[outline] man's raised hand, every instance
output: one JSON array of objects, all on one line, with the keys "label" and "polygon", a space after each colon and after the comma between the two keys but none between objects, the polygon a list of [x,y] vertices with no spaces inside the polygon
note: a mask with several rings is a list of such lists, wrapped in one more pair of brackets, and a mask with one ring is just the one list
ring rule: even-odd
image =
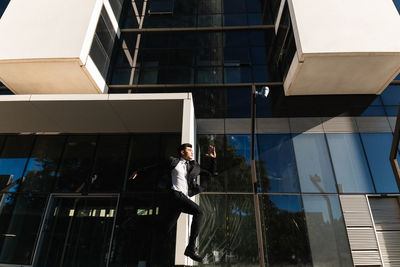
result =
[{"label": "man's raised hand", "polygon": [[215,147],[210,145],[208,148],[208,152],[209,153],[205,154],[205,156],[213,158],[216,158],[216,152]]}]

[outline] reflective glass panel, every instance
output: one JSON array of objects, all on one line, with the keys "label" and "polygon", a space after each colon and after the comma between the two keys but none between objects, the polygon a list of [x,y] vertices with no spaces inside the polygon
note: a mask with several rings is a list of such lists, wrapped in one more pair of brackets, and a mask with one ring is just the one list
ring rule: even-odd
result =
[{"label": "reflective glass panel", "polygon": [[175,157],[177,154],[177,149],[180,144],[180,134],[136,134],[132,136],[129,157],[129,174],[136,170],[145,168],[146,170],[139,173],[137,177],[133,180],[126,181],[126,191],[145,192],[153,192],[168,189],[169,182],[166,170],[163,167],[166,160],[171,156]]},{"label": "reflective glass panel", "polygon": [[127,154],[129,147],[129,135],[105,135],[99,137],[97,144],[95,159],[91,177],[87,184],[87,190],[99,192],[115,192],[121,190],[123,181],[127,176],[127,172],[126,168],[127,164]]},{"label": "reflective glass panel", "polygon": [[114,235],[110,263],[110,267],[131,266],[148,266],[148,264],[158,266],[174,266],[175,244],[176,234],[175,227],[168,233],[164,230],[166,223],[166,216],[168,212],[169,201],[168,194],[155,193],[136,193],[133,195],[124,195],[120,200],[118,213]]},{"label": "reflective glass panel", "polygon": [[310,243],[313,266],[353,266],[350,249],[339,201],[337,196],[329,195],[320,196],[314,195],[303,195],[303,203],[305,212],[307,227],[309,241]]},{"label": "reflective glass panel", "polygon": [[38,136],[36,140],[23,176],[22,191],[37,192],[49,192],[53,190],[55,176],[63,149],[65,142],[65,136]]},{"label": "reflective glass panel", "polygon": [[[251,87],[231,87],[226,89],[226,117],[229,118],[249,118],[251,115]],[[250,129],[247,130],[250,132]]]},{"label": "reflective glass panel", "polygon": [[371,171],[377,193],[398,193],[399,189],[394,176],[393,171],[391,167],[389,158],[393,137],[392,133],[361,133],[361,136]]},{"label": "reflective glass panel", "polygon": [[269,266],[312,266],[311,261],[311,254],[308,240],[307,231],[304,213],[302,208],[300,196],[294,195],[284,195],[262,195],[260,198],[264,248],[266,252],[265,256]]},{"label": "reflective glass panel", "polygon": [[218,195],[204,194],[200,196],[200,205],[204,212],[203,221],[199,236],[199,249],[201,254],[206,256],[200,266],[259,266],[256,226],[255,226],[254,203],[252,195]]},{"label": "reflective glass panel", "polygon": [[257,137],[258,163],[257,161],[257,177],[260,182],[261,190],[265,192],[299,192],[299,186],[293,150],[290,134],[258,134]]},{"label": "reflective glass panel", "polygon": [[399,105],[400,101],[400,86],[398,85],[389,85],[382,93],[381,95],[382,101],[384,105]]},{"label": "reflective glass panel", "polygon": [[[1,152],[0,157],[0,174],[5,175],[13,175],[13,182],[14,182],[21,178],[30,153],[31,151],[34,139],[34,136],[10,136],[12,135],[6,137],[5,143]],[[19,184],[14,187],[9,191],[14,191],[18,190]]]},{"label": "reflective glass panel", "polygon": [[[203,164],[204,159],[207,164],[207,159],[205,155],[208,151],[208,146],[212,145],[216,147],[217,161],[217,175],[211,175],[213,176],[205,175],[200,176],[200,184],[206,191],[211,192],[221,192],[226,191],[228,181],[229,177],[227,177],[226,169],[225,165],[230,164],[226,162],[224,155],[225,155],[225,135],[198,135],[198,139],[200,158],[200,164]],[[232,156],[232,159],[236,156],[227,152],[228,155]],[[232,181],[236,179],[232,177]]]},{"label": "reflective glass panel", "polygon": [[45,231],[41,235],[38,247],[38,258],[35,266],[102,266],[106,266],[108,257],[114,220],[115,219],[117,199],[116,197],[88,197],[78,198],[70,197],[68,198],[58,197],[51,198],[46,219]]},{"label": "reflective glass panel", "polygon": [[161,13],[159,14],[168,13],[172,13],[173,11],[174,5],[174,1],[172,0],[154,0],[150,2],[149,13]]},{"label": "reflective glass panel", "polygon": [[205,175],[201,177],[201,185],[205,187],[206,191],[213,192],[220,192],[224,191],[231,192],[249,192],[252,190],[251,185],[251,174],[250,143],[250,135],[201,135],[198,140],[200,147],[201,159],[201,163],[207,164],[207,158],[203,156],[208,150],[208,146],[212,145],[216,147],[217,157],[217,175],[213,175],[209,177]]},{"label": "reflective glass panel", "polygon": [[38,236],[40,224],[46,203],[47,197],[45,197],[29,194],[30,195],[20,194],[19,195],[13,194],[0,194],[0,263],[7,264],[13,264],[28,265],[32,262],[32,258],[34,253],[34,248],[35,242]]},{"label": "reflective glass panel", "polygon": [[60,192],[81,192],[85,184],[89,179],[91,172],[97,137],[89,135],[84,136],[69,136],[66,143],[65,148],[57,175],[57,178],[55,191]]},{"label": "reflective glass panel", "polygon": [[370,193],[374,192],[374,188],[361,142],[358,134],[352,134],[327,134],[327,138],[336,177],[338,189],[340,193]]},{"label": "reflective glass panel", "polygon": [[323,134],[298,134],[293,137],[293,142],[300,182],[302,192],[327,193],[336,193],[336,187],[327,145]]},{"label": "reflective glass panel", "polygon": [[242,191],[247,192],[251,191],[251,139],[250,135],[226,135],[226,145],[224,151],[224,165],[223,174],[226,181],[226,191]]}]

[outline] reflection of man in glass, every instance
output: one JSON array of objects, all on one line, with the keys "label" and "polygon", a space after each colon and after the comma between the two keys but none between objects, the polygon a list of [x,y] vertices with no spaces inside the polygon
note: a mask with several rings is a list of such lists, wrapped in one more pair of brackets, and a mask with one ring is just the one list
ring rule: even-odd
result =
[{"label": "reflection of man in glass", "polygon": [[[174,227],[181,212],[187,213],[193,215],[188,246],[186,248],[184,254],[194,260],[201,262],[203,258],[199,255],[195,246],[196,239],[199,233],[203,213],[199,205],[188,198],[191,197],[203,191],[203,189],[197,183],[197,177],[201,174],[209,175],[215,172],[216,160],[216,154],[215,147],[209,146],[206,156],[210,158],[210,163],[207,169],[201,168],[199,164],[193,159],[194,155],[191,144],[186,143],[179,146],[178,151],[179,158],[171,157],[170,156],[167,167],[169,173],[168,174],[171,178],[169,182],[171,183],[170,188],[170,201],[171,210],[170,208],[166,227],[165,225],[167,233]],[[138,174],[146,169],[146,168],[135,171],[130,177],[130,179],[135,179]]]}]

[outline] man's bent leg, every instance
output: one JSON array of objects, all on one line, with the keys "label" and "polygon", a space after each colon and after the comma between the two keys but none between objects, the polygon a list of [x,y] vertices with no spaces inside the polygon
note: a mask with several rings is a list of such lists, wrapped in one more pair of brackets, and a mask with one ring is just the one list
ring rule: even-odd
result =
[{"label": "man's bent leg", "polygon": [[202,219],[203,217],[203,213],[199,205],[198,205],[183,194],[181,193],[177,193],[177,198],[178,198],[177,202],[179,203],[180,209],[182,212],[187,213],[193,215],[190,234],[189,241],[188,245],[185,251],[185,255],[191,257],[193,260],[200,261],[203,259],[199,256],[196,251],[195,246],[196,239],[199,233]]}]

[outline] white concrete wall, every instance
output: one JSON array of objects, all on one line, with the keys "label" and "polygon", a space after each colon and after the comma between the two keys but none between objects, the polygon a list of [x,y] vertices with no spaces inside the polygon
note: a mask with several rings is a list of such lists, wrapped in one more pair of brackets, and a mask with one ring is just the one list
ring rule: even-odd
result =
[{"label": "white concrete wall", "polygon": [[294,32],[298,41],[298,47],[301,53],[349,53],[372,52],[400,52],[400,17],[396,8],[392,0],[289,0],[289,5],[291,9],[292,22],[294,23]]},{"label": "white concrete wall", "polygon": [[342,94],[380,94],[400,71],[400,17],[392,0],[288,0],[289,7],[297,51],[284,82],[285,95],[319,95]]},{"label": "white concrete wall", "polygon": [[[98,1],[102,2],[102,0],[27,0],[12,0],[7,8],[0,21],[0,35],[4,41],[0,42],[0,60],[5,59],[11,60],[18,59],[79,58],[92,17],[95,6]],[[99,14],[95,14],[98,21]]]}]

